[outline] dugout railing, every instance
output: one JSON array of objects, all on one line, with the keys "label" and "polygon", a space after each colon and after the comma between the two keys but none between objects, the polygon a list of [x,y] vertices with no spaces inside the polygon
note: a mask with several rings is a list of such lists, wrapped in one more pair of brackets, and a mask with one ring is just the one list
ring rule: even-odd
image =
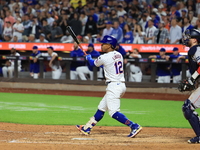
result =
[{"label": "dugout railing", "polygon": [[[156,72],[157,64],[160,63],[166,63],[170,64],[177,63],[181,64],[182,70],[182,79],[186,78],[186,73],[188,61],[188,59],[181,59],[180,63],[179,61],[178,63],[176,59],[171,59],[168,61],[164,59],[156,59],[142,58],[138,59],[134,58],[130,58],[132,59],[127,59],[126,58],[127,62],[134,63],[145,63],[149,65],[150,65],[151,70],[150,77],[150,82],[155,83],[156,83],[156,77],[157,79]],[[29,61],[33,60],[33,57],[29,56],[10,56],[0,55],[0,60],[14,60],[14,78],[18,78],[18,69],[17,62],[18,60],[25,61]],[[83,57],[77,57],[73,58],[69,57],[58,57],[57,59],[60,61],[65,61],[65,79],[70,79],[70,65],[72,61],[85,61],[85,58]],[[42,57],[38,58],[38,60],[40,63],[40,74],[39,78],[42,79],[44,78],[44,61],[48,61],[52,58],[50,57]],[[97,67],[94,67],[93,70],[94,71],[93,76],[93,80],[96,81],[97,81]]]}]

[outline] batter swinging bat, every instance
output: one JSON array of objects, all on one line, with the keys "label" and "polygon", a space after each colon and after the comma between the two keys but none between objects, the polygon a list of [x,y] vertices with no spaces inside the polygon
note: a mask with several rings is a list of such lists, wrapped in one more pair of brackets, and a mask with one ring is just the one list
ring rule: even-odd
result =
[{"label": "batter swinging bat", "polygon": [[81,47],[80,43],[77,38],[75,34],[70,26],[67,26],[67,29],[70,34],[74,40],[82,50],[83,51],[85,55],[87,55],[85,51],[84,52],[82,45]]}]

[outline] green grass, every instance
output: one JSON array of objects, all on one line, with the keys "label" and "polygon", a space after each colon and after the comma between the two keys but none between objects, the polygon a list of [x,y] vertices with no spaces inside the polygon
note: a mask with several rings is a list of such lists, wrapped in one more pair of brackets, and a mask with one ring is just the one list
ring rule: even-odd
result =
[{"label": "green grass", "polygon": [[[84,124],[93,116],[97,109],[98,104],[101,99],[100,97],[89,97],[67,96],[49,95],[27,94],[5,93],[0,93],[0,122],[7,122],[27,124],[35,124],[58,125],[67,125]],[[125,114],[129,119],[142,125],[148,127],[171,127],[186,128],[190,127],[188,122],[184,117],[181,109],[183,102],[177,101],[148,100],[125,99],[121,99],[121,112]],[[113,119],[106,113],[104,118],[97,125],[106,126],[125,126]]]}]

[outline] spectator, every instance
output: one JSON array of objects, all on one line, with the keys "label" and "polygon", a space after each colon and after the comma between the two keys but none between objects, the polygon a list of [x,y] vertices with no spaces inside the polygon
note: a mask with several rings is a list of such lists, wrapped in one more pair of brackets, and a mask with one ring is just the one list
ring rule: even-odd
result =
[{"label": "spectator", "polygon": [[30,76],[34,78],[32,79],[38,79],[39,78],[40,68],[40,64],[37,58],[37,57],[40,53],[40,51],[39,51],[37,46],[33,46],[32,50],[32,54],[30,56],[34,58],[30,61]]},{"label": "spectator", "polygon": [[196,26],[193,28],[200,30],[200,20],[199,18],[196,22]]},{"label": "spectator", "polygon": [[20,41],[19,41],[17,36],[16,35],[12,37],[14,38],[11,39],[11,42],[22,42]]},{"label": "spectator", "polygon": [[[83,61],[73,61],[71,62],[70,71],[70,79],[72,80],[76,80],[78,79],[78,75],[76,71],[76,68],[82,66],[86,65],[85,64],[85,62]],[[74,58],[81,57],[85,56],[84,55],[83,51],[79,48],[76,42],[74,42],[74,50],[70,52],[70,56]]]},{"label": "spectator", "polygon": [[171,25],[169,34],[170,44],[179,44],[180,43],[180,39],[182,39],[182,31],[181,27],[177,25],[177,19],[175,18],[174,17],[171,21]]},{"label": "spectator", "polygon": [[23,31],[22,35],[28,37],[31,32],[31,23],[29,14],[25,14],[24,19],[25,19],[22,24],[23,24],[24,28],[24,33]]},{"label": "spectator", "polygon": [[187,11],[183,9],[181,12],[181,18],[184,18],[188,16],[187,13]]},{"label": "spectator", "polygon": [[184,18],[183,22],[182,33],[184,33],[187,29],[191,29],[194,28],[190,23],[190,21],[188,17],[187,17],[185,18]]},{"label": "spectator", "polygon": [[[4,67],[2,68],[3,76],[3,77],[7,77],[6,78],[8,77],[11,78],[13,77],[14,69],[14,60],[7,60]],[[13,48],[11,50],[11,55],[9,56],[20,56],[20,54],[16,52],[16,50],[17,49]],[[17,63],[18,71],[21,71],[21,60],[18,60]]]},{"label": "spectator", "polygon": [[35,35],[34,34],[30,34],[28,38],[28,41],[26,42],[35,43]]},{"label": "spectator", "polygon": [[65,14],[62,14],[61,21],[59,23],[60,28],[61,27],[63,33],[66,33],[66,31],[68,24],[68,16],[65,12]]},{"label": "spectator", "polygon": [[120,17],[118,16],[123,16],[128,12],[126,12],[121,4],[120,3],[117,7],[117,16]]},{"label": "spectator", "polygon": [[73,41],[74,41],[72,37],[68,31],[67,29],[66,31],[66,35],[65,35],[61,38],[61,42],[64,43],[73,43]]},{"label": "spectator", "polygon": [[7,21],[6,24],[6,25],[3,31],[3,36],[5,40],[5,36],[8,36],[12,38],[13,36],[13,30],[11,26],[11,22]]},{"label": "spectator", "polygon": [[95,23],[97,23],[99,18],[98,17],[98,16],[95,12],[95,8],[93,7],[89,9],[90,11],[90,17],[91,15]]},{"label": "spectator", "polygon": [[133,33],[130,26],[127,24],[124,26],[124,32],[125,30],[123,39],[122,43],[131,43],[129,44],[133,43]]},{"label": "spectator", "polygon": [[11,42],[12,38],[10,35],[5,35],[4,37],[4,41],[7,42]]},{"label": "spectator", "polygon": [[21,43],[22,39],[22,34],[24,31],[24,27],[22,23],[21,22],[21,18],[17,18],[16,22],[13,26],[13,36],[17,36],[19,42],[20,41]]},{"label": "spectator", "polygon": [[153,43],[160,44],[166,44],[168,42],[169,38],[169,31],[165,28],[163,27],[165,26],[164,23],[165,22],[160,22],[158,26],[158,29],[154,32]]},{"label": "spectator", "polygon": [[103,32],[101,38],[102,40],[104,36],[107,35],[111,35],[112,30],[113,30],[112,26],[112,22],[111,21],[107,21],[106,24],[106,28],[103,29]]},{"label": "spectator", "polygon": [[171,20],[173,17],[174,19],[181,16],[181,15],[177,9],[177,5],[175,4],[171,6],[173,7],[170,8],[170,16]]},{"label": "spectator", "polygon": [[[170,68],[173,78],[173,83],[180,83],[181,79],[181,75],[180,74],[182,69],[182,65],[179,63],[172,63]],[[179,49],[176,47],[174,47],[173,50],[173,54],[169,55],[169,58],[172,59],[176,59],[181,56],[183,56],[179,54]]]},{"label": "spectator", "polygon": [[48,41],[49,41],[49,39],[47,35],[49,35],[51,33],[51,29],[52,29],[50,25],[48,25],[47,21],[45,18],[42,22],[42,24],[41,31],[39,32],[43,33],[44,33],[44,34]]},{"label": "spectator", "polygon": [[78,5],[75,10],[78,14],[82,14],[80,13],[83,12],[83,8],[82,1],[80,0],[78,1]]},{"label": "spectator", "polygon": [[81,21],[82,25],[82,30],[81,35],[85,35],[85,26],[88,19],[88,17],[89,16],[85,15],[85,12],[81,12],[79,19]]},{"label": "spectator", "polygon": [[148,21],[147,19],[147,15],[143,14],[139,22],[139,23],[142,27],[142,28],[144,32],[146,28],[145,27]]},{"label": "spectator", "polygon": [[119,16],[119,27],[120,25],[121,29],[124,29],[124,27],[126,23],[124,17],[125,16]]},{"label": "spectator", "polygon": [[119,27],[119,22],[115,21],[113,25],[113,29],[111,33],[111,36],[115,37],[117,39],[118,43],[121,43],[123,39],[123,32],[120,26]]},{"label": "spectator", "polygon": [[108,20],[112,22],[118,21],[117,11],[114,9],[112,9],[111,12],[110,17],[108,17]]},{"label": "spectator", "polygon": [[136,44],[144,44],[145,32],[143,32],[143,29],[141,25],[137,24],[136,23],[134,30],[133,35],[134,33],[134,39],[133,43]]},{"label": "spectator", "polygon": [[145,33],[146,33],[145,39],[146,43],[151,44],[153,43],[154,33],[157,29],[154,25],[154,24],[153,20],[149,20],[148,23],[148,28],[147,28]]},{"label": "spectator", "polygon": [[55,21],[54,20],[53,25],[51,31],[51,33],[47,35],[48,39],[50,39],[50,42],[60,42],[61,39],[63,35],[62,29],[56,24],[59,24]]},{"label": "spectator", "polygon": [[90,33],[92,35],[97,34],[97,25],[95,21],[94,21],[92,16],[90,16],[89,15],[88,20],[85,27],[85,34]]},{"label": "spectator", "polygon": [[[159,63],[157,64],[156,75],[158,76],[158,80],[156,81],[159,83],[170,83],[170,75],[169,64],[165,63]],[[168,60],[169,58],[169,56],[165,55],[166,51],[165,48],[161,48],[159,54],[160,55],[150,55],[149,58],[166,59]]]},{"label": "spectator", "polygon": [[69,24],[76,35],[81,35],[82,31],[82,23],[79,19],[79,15],[76,13],[74,13],[74,17],[69,23]]},{"label": "spectator", "polygon": [[196,20],[197,22],[198,18],[194,16],[194,12],[193,11],[189,11],[188,16],[188,18],[192,26],[195,26],[196,24]]},{"label": "spectator", "polygon": [[48,25],[53,26],[53,22],[56,20],[52,17],[52,12],[48,12],[46,13]]},{"label": "spectator", "polygon": [[[93,67],[90,66],[88,62],[87,61],[87,66],[81,66],[76,68],[76,71],[78,75],[81,80],[87,80],[87,75],[89,75],[90,80],[93,80]],[[96,58],[100,56],[100,53],[94,49],[94,45],[90,43],[88,46],[88,49],[86,53],[91,55],[93,57],[91,58]]]},{"label": "spectator", "polygon": [[39,22],[37,17],[33,17],[33,19],[31,25],[31,32],[30,33],[35,35],[35,36],[38,40],[40,33],[39,32],[41,29],[41,23]]},{"label": "spectator", "polygon": [[[6,16],[4,20],[4,22],[10,22],[11,24],[12,27],[13,25],[16,21],[14,17],[11,15],[11,11],[9,10],[6,11]],[[7,24],[4,24],[4,28],[6,25]]]},{"label": "spectator", "polygon": [[105,17],[104,13],[100,13],[99,18],[97,22],[97,27],[98,33],[102,34],[103,30],[106,26],[105,21]]},{"label": "spectator", "polygon": [[58,59],[58,55],[55,51],[54,53],[54,48],[51,46],[47,47],[48,50],[47,53],[41,53],[36,56],[36,58],[39,58],[41,56],[47,57],[50,56],[51,58],[51,60],[49,62],[49,67],[51,67],[52,71],[52,79],[60,79],[62,73],[62,69],[60,65],[60,61]]},{"label": "spectator", "polygon": [[38,40],[37,38],[35,41],[35,42],[42,43],[48,43],[49,41],[45,39],[45,37],[44,33],[41,33]]},{"label": "spectator", "polygon": [[[140,68],[138,63],[136,62],[130,62],[130,64],[127,64],[127,68],[129,73],[129,76],[128,81],[133,82],[141,82],[142,80],[142,72]],[[136,48],[134,48],[132,52],[128,55],[128,58],[137,58],[135,59],[139,58],[143,58],[142,57],[139,53],[139,50]]]}]

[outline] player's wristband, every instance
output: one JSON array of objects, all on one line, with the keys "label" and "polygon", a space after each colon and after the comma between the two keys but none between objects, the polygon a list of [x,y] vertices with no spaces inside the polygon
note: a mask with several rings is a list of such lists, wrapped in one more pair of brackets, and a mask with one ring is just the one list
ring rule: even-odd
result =
[{"label": "player's wristband", "polygon": [[199,75],[200,74],[196,71],[192,74],[192,78],[195,80]]}]

